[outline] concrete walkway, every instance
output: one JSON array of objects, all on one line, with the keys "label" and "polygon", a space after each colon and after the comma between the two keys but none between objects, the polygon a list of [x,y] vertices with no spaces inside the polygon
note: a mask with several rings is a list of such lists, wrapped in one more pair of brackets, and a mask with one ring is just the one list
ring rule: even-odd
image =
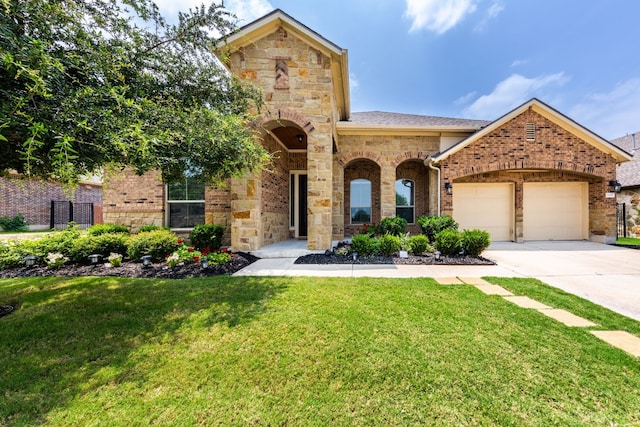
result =
[{"label": "concrete walkway", "polygon": [[583,241],[573,242],[529,242],[522,244],[503,242],[495,243],[482,255],[498,263],[494,266],[358,265],[310,265],[294,264],[296,257],[262,259],[238,272],[236,276],[292,276],[353,277],[395,277],[399,278],[422,277],[442,278],[457,277],[481,277],[485,276],[537,278],[548,284],[596,303],[633,319],[640,320],[640,250],[627,249]]}]

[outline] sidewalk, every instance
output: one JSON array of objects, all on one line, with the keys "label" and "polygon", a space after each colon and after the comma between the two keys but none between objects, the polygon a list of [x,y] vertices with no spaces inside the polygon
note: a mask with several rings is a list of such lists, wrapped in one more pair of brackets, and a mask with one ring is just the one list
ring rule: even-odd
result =
[{"label": "sidewalk", "polygon": [[458,276],[473,277],[493,276],[506,277],[524,277],[509,270],[496,265],[492,266],[482,265],[444,265],[440,266],[428,265],[363,264],[327,264],[323,265],[311,264],[294,264],[296,258],[274,258],[272,259],[262,259],[235,273],[234,276],[284,276],[325,277],[376,277],[383,278],[454,277]]}]

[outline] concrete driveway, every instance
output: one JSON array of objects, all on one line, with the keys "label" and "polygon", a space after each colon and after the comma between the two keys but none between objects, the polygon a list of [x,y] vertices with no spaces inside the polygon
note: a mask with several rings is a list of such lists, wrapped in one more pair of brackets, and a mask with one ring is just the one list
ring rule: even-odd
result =
[{"label": "concrete driveway", "polygon": [[548,284],[591,301],[634,319],[640,320],[640,251],[583,241],[574,242],[528,242],[521,244],[506,242],[495,242],[482,255],[497,262],[498,266],[512,272],[511,277],[526,277],[537,278]]}]

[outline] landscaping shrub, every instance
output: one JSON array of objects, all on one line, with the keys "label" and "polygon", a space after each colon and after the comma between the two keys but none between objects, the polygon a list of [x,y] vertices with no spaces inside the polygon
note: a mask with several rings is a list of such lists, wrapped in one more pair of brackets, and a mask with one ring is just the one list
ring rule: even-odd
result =
[{"label": "landscaping shrub", "polygon": [[[45,237],[32,241],[33,247],[29,249],[34,252],[29,255],[34,255],[40,259],[44,259],[48,253],[60,253],[64,256],[68,257],[77,239],[81,236],[81,232],[75,223],[69,223],[67,229],[59,231],[53,232]],[[24,246],[30,246],[28,241],[19,242]]]},{"label": "landscaping shrub", "polygon": [[87,234],[91,235],[96,236],[109,233],[129,233],[130,231],[128,227],[120,225],[112,224],[97,224],[90,227],[86,230]]},{"label": "landscaping shrub", "polygon": [[196,225],[189,235],[190,242],[197,250],[203,250],[206,248],[213,250],[220,248],[223,235],[225,230],[223,226],[215,224],[199,224],[201,225]]},{"label": "landscaping shrub", "polygon": [[168,230],[161,229],[139,234],[130,238],[127,253],[129,258],[138,262],[143,255],[150,255],[154,261],[159,261],[164,260],[166,255],[171,254],[180,246],[179,240],[177,236]]},{"label": "landscaping shrub", "polygon": [[428,238],[424,235],[416,235],[411,237],[409,243],[411,253],[415,255],[419,255],[430,250],[431,249]]},{"label": "landscaping shrub", "polygon": [[487,231],[476,229],[470,230],[463,230],[461,237],[461,247],[464,251],[465,254],[472,256],[478,256],[490,245],[491,241],[489,233]]},{"label": "landscaping shrub", "polygon": [[461,234],[459,231],[449,228],[439,232],[435,237],[434,245],[436,250],[440,251],[444,255],[455,255],[459,253],[461,248]]},{"label": "landscaping shrub", "polygon": [[417,221],[421,228],[423,234],[428,238],[430,243],[435,242],[435,236],[440,232],[447,229],[458,230],[458,224],[452,217],[444,215],[446,216],[422,216],[418,217]]},{"label": "landscaping shrub", "polygon": [[380,252],[384,255],[390,256],[396,253],[400,250],[400,238],[397,236],[389,234],[386,234],[380,238]]},{"label": "landscaping shrub", "polygon": [[122,232],[108,233],[95,235],[87,234],[80,237],[75,241],[68,257],[74,262],[79,263],[89,263],[88,259],[89,255],[96,254],[101,254],[104,261],[109,257],[111,253],[115,253],[122,254],[127,253],[127,243],[129,239],[129,235]]},{"label": "landscaping shrub", "polygon": [[390,217],[382,219],[377,225],[376,228],[377,234],[384,236],[384,235],[388,234],[396,236],[402,235],[406,233],[407,222],[404,218],[400,217]]},{"label": "landscaping shrub", "polygon": [[379,249],[379,239],[368,236],[370,235],[361,234],[353,237],[351,241],[351,251],[356,252],[361,256],[365,257],[374,255],[378,253]]},{"label": "landscaping shrub", "polygon": [[3,231],[12,232],[17,232],[28,231],[28,224],[25,220],[23,214],[19,213],[12,217],[0,217],[0,227]]},{"label": "landscaping shrub", "polygon": [[144,225],[139,228],[139,233],[147,232],[151,231],[160,230],[158,229],[170,230],[169,227],[164,227],[152,224],[147,224],[149,225]]},{"label": "landscaping shrub", "polygon": [[376,225],[374,224],[363,224],[363,226],[357,229],[359,234],[365,234],[374,237],[376,233]]}]

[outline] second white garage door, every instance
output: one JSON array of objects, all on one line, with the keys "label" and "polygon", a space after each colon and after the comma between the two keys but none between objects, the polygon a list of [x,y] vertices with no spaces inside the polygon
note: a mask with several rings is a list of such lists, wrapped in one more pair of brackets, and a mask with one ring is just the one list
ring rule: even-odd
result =
[{"label": "second white garage door", "polygon": [[524,183],[523,190],[523,232],[525,240],[580,240],[588,238],[588,184],[584,182],[562,182],[560,183]]},{"label": "second white garage door", "polygon": [[513,240],[514,208],[514,195],[513,184],[509,183],[456,183],[453,187],[453,217],[459,224],[459,229],[481,229],[489,232],[493,241],[508,241]]}]

